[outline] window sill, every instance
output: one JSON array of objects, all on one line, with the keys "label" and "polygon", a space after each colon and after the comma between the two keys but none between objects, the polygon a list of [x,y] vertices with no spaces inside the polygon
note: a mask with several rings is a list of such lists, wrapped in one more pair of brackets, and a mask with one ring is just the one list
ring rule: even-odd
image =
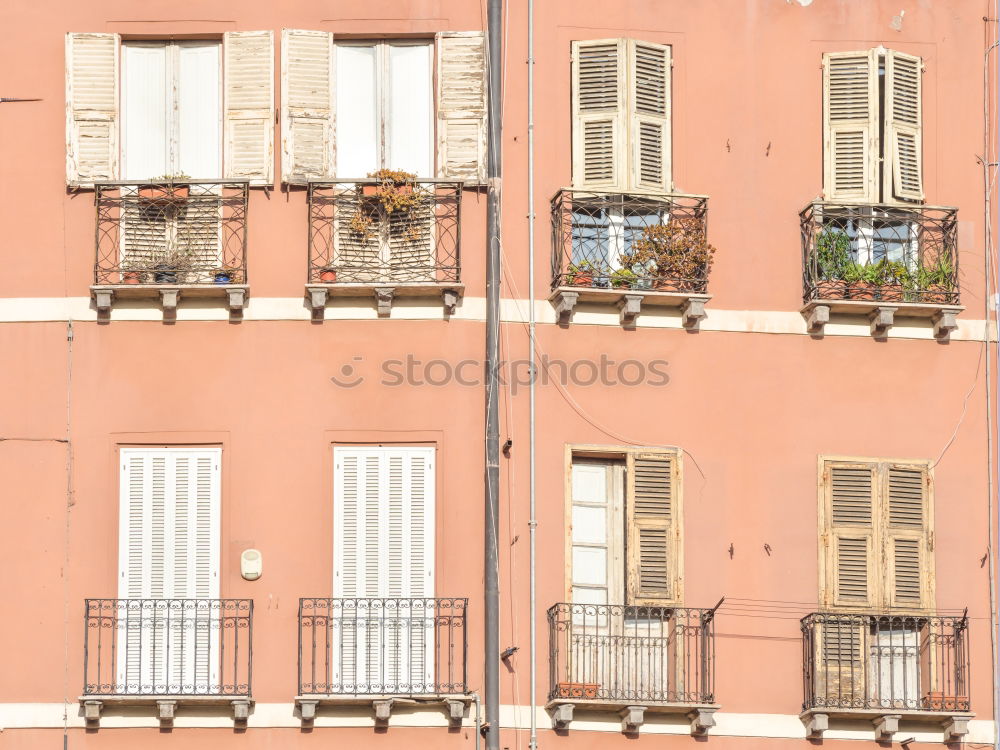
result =
[{"label": "window sill", "polygon": [[172,727],[177,707],[231,707],[234,723],[245,725],[253,702],[249,696],[216,694],[206,695],[151,695],[90,694],[80,696],[79,700],[87,726],[94,728],[99,727],[101,714],[106,706],[127,707],[156,707],[161,728]]},{"label": "window sill", "polygon": [[633,289],[598,288],[585,286],[559,286],[551,292],[549,299],[556,311],[557,322],[566,327],[572,320],[574,311],[578,303],[592,303],[600,305],[615,306],[619,309],[621,324],[628,327],[633,326],[642,309],[653,307],[680,309],[682,326],[690,330],[697,330],[701,320],[705,317],[704,305],[713,297],[709,294],[698,292],[669,292]]},{"label": "window sill", "polygon": [[636,733],[643,723],[645,714],[669,714],[683,716],[690,722],[691,735],[696,736],[704,736],[715,723],[714,714],[721,707],[716,704],[668,703],[582,698],[558,698],[547,701],[545,708],[551,717],[553,728],[557,730],[567,730],[573,719],[575,710],[606,712],[616,712],[622,720],[622,733]]},{"label": "window sill", "polygon": [[90,286],[91,296],[100,322],[109,322],[112,308],[116,300],[138,300],[159,299],[163,312],[163,322],[174,322],[176,318],[176,310],[181,298],[199,298],[204,299],[225,298],[231,321],[240,321],[248,298],[249,287],[245,284],[157,284],[124,284],[94,285]]},{"label": "window sill", "polygon": [[830,718],[849,720],[854,719],[870,719],[874,729],[874,739],[878,741],[889,741],[899,729],[899,721],[939,724],[943,727],[943,742],[959,742],[968,732],[968,723],[976,714],[966,711],[931,711],[927,710],[859,709],[827,707],[805,709],[799,716],[806,728],[807,738],[820,739],[829,728]]},{"label": "window sill", "polygon": [[884,338],[893,325],[897,316],[931,320],[935,338],[945,340],[957,327],[956,316],[966,309],[962,305],[864,300],[816,299],[806,302],[800,311],[806,320],[808,333],[823,336],[825,326],[830,320],[830,314],[840,314],[854,316],[866,316],[870,321],[872,337]]},{"label": "window sill", "polygon": [[449,725],[453,727],[460,727],[467,712],[467,707],[474,702],[474,697],[469,694],[460,693],[454,694],[429,693],[416,695],[402,694],[382,694],[360,695],[338,694],[308,694],[295,696],[295,703],[303,726],[310,726],[316,718],[318,706],[372,706],[376,725],[385,726],[388,722],[394,706],[443,706],[447,709]]},{"label": "window sill", "polygon": [[373,297],[376,303],[379,318],[390,317],[393,300],[399,298],[441,297],[446,315],[454,314],[458,302],[464,293],[464,284],[451,282],[333,282],[330,283],[309,283],[305,285],[306,293],[314,322],[321,322],[324,318],[325,308],[329,299],[333,297],[355,298],[364,297]]}]

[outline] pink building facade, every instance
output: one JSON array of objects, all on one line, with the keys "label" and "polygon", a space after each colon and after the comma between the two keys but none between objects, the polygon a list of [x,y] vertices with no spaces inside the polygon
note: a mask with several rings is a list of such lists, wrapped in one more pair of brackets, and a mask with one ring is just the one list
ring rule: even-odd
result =
[{"label": "pink building facade", "polygon": [[[486,52],[486,3],[440,0],[303,3],[63,3],[44,0],[1,8],[0,240],[0,458],[5,662],[0,670],[0,748],[307,747],[319,742],[399,747],[605,748],[642,744],[744,748],[995,742],[994,500],[995,290],[996,14],[986,2],[755,1],[746,3],[537,2],[530,51],[525,3],[505,6],[500,60]],[[484,533],[488,191],[500,194],[500,302],[499,707],[485,707]],[[489,64],[502,69],[501,180],[487,176]],[[531,413],[529,331],[533,320],[538,374]]]}]

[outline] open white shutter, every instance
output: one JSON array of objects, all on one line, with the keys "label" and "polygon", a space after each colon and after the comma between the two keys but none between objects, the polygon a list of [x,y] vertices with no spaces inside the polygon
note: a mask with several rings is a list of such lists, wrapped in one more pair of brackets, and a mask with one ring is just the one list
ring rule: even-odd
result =
[{"label": "open white shutter", "polygon": [[225,176],[231,178],[249,178],[254,185],[270,185],[273,181],[274,100],[273,89],[273,35],[271,31],[247,31],[243,32],[225,32],[224,37],[225,56],[224,71],[224,164]]},{"label": "open white shutter", "polygon": [[66,100],[67,122],[66,146],[67,182],[70,186],[91,187],[95,181],[118,179],[118,114],[119,56],[120,36],[112,33],[68,33],[66,37]]},{"label": "open white shutter", "polygon": [[437,59],[438,177],[445,179],[460,179],[470,183],[484,183],[486,179],[487,145],[486,119],[487,115],[486,49],[483,31],[469,32],[438,32],[437,37]]},{"label": "open white shutter", "polygon": [[334,153],[333,104],[333,36],[331,32],[282,29],[282,97],[281,102],[282,130],[282,182],[290,184],[303,184],[310,179],[325,179],[333,176]]},{"label": "open white shutter", "polygon": [[629,39],[629,101],[630,165],[629,172],[631,188],[661,192],[668,192],[672,189],[671,156],[671,50],[669,46]]},{"label": "open white shutter", "polygon": [[626,39],[605,39],[588,41],[574,41],[572,45],[572,100],[573,122],[572,140],[573,162],[573,186],[578,188],[611,189],[623,187],[626,173],[626,125],[625,120],[627,87],[626,74]]},{"label": "open white shutter", "polygon": [[824,165],[824,195],[826,200],[869,203],[878,202],[879,129],[878,124],[878,61],[875,49],[853,52],[826,53],[823,59]]},{"label": "open white shutter", "polygon": [[885,144],[884,197],[911,201],[922,201],[924,197],[922,182],[921,82],[922,65],[921,58],[887,49],[885,53],[885,91],[884,124]]}]

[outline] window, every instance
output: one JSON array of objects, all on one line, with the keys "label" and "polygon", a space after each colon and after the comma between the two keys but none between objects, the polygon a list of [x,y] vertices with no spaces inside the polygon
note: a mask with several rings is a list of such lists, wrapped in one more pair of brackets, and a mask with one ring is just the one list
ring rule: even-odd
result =
[{"label": "window", "polygon": [[208,602],[219,598],[220,520],[220,448],[161,447],[120,449],[119,599],[129,601],[119,608],[119,637],[117,663],[118,685],[129,686],[128,692],[167,694],[216,692],[220,683],[219,662],[220,634],[218,610]]},{"label": "window", "polygon": [[184,174],[196,179],[212,179],[222,177],[221,106],[221,42],[205,41],[178,42],[124,42],[122,46],[122,178],[127,181],[148,180],[159,176]]},{"label": "window", "polygon": [[826,200],[871,203],[918,202],[923,200],[922,173],[921,92],[922,63],[921,58],[881,48],[852,52],[826,53],[823,58],[824,144],[824,195]]},{"label": "window", "polygon": [[67,182],[74,187],[91,187],[95,181],[127,180],[138,181],[183,172],[194,179],[243,178],[264,186],[272,182],[273,146],[273,44],[271,31],[225,32],[221,41],[123,42],[118,34],[69,33],[66,40],[67,118]]},{"label": "window", "polygon": [[333,597],[344,599],[342,616],[331,624],[336,645],[331,665],[330,684],[355,686],[356,692],[425,692],[434,682],[435,621],[429,601],[434,595],[435,530],[435,486],[434,447],[335,447],[334,452],[334,534]]},{"label": "window", "polygon": [[572,456],[570,484],[571,518],[571,593],[573,603],[660,606],[681,601],[681,587],[679,457],[671,452],[635,451],[618,458],[606,458],[580,453]]},{"label": "window", "polygon": [[883,610],[891,608],[931,609],[934,601],[931,483],[928,464],[885,461],[845,461],[826,459],[821,464],[821,533],[822,537],[821,600],[828,607]]},{"label": "window", "polygon": [[362,178],[380,168],[404,170],[425,178],[459,179],[471,182],[484,182],[486,150],[485,131],[486,106],[485,43],[482,32],[441,32],[432,40],[335,41],[329,32],[284,29],[282,49],[283,140],[282,181],[293,184],[322,180]]},{"label": "window", "polygon": [[572,108],[573,187],[610,191],[668,192],[672,189],[671,158],[670,97],[671,50],[668,46],[630,39],[604,39],[572,42]]}]

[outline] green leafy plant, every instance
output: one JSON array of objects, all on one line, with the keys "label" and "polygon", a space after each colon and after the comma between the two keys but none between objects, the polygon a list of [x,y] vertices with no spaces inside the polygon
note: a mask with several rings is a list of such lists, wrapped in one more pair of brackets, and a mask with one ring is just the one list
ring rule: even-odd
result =
[{"label": "green leafy plant", "polygon": [[610,282],[613,288],[631,288],[635,287],[639,280],[639,276],[631,270],[626,268],[614,270],[610,277]]},{"label": "green leafy plant", "polygon": [[692,218],[677,218],[662,224],[651,225],[645,228],[640,238],[634,241],[622,260],[623,266],[632,269],[644,269],[662,286],[666,281],[675,282],[682,288],[697,286],[709,276],[716,250],[707,240],[702,221]]},{"label": "green leafy plant", "polygon": [[156,183],[170,183],[170,184],[188,181],[192,179],[190,175],[182,172],[178,173],[169,173],[152,178],[151,182]]},{"label": "green leafy plant", "polygon": [[843,279],[844,270],[851,261],[850,251],[851,247],[850,237],[842,230],[836,227],[826,226],[819,234],[816,241],[816,257],[819,280],[838,280]]},{"label": "green leafy plant", "polygon": [[598,269],[593,263],[587,260],[583,260],[578,262],[569,264],[565,277],[566,283],[572,285],[578,283],[582,285],[591,285],[593,281],[593,276]]}]

